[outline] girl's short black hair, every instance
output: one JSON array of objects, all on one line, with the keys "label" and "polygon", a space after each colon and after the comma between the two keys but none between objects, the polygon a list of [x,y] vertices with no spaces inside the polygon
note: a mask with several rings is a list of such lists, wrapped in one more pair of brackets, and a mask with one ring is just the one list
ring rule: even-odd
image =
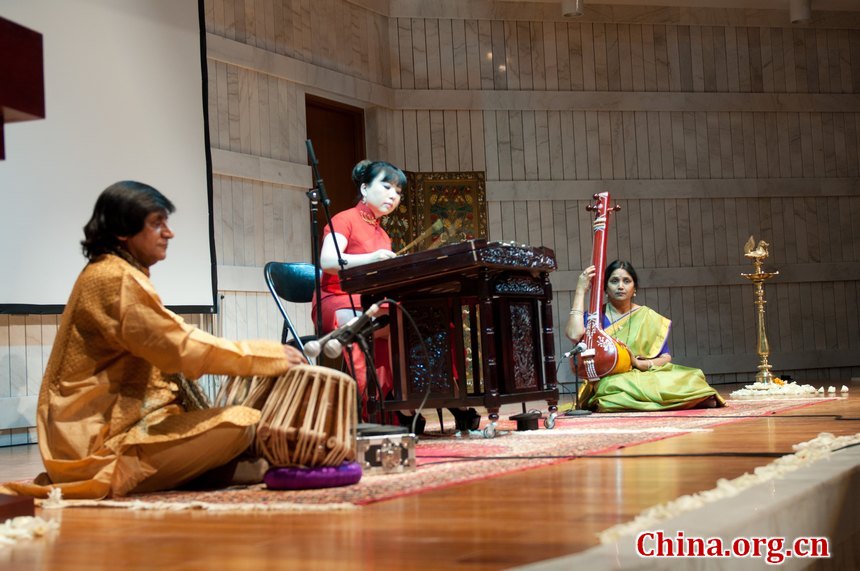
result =
[{"label": "girl's short black hair", "polygon": [[96,202],[92,216],[84,228],[85,239],[81,243],[84,255],[91,260],[100,255],[114,250],[119,244],[118,237],[131,237],[143,229],[146,217],[153,212],[165,212],[169,215],[175,211],[173,203],[153,187],[136,181],[120,181],[109,186],[101,193]]},{"label": "girl's short black hair", "polygon": [[639,283],[637,274],[635,269],[629,261],[619,260],[614,260],[606,268],[604,276],[604,288],[608,283],[609,279],[613,272],[618,269],[623,269],[629,273],[634,283],[634,287],[638,287]]}]

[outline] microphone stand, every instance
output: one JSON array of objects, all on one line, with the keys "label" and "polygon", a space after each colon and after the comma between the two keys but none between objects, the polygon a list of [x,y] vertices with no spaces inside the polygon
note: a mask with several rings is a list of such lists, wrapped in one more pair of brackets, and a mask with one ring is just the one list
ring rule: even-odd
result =
[{"label": "microphone stand", "polygon": [[[330,201],[325,191],[325,186],[321,176],[311,140],[307,138],[306,143],[309,161],[313,171],[314,186],[306,193],[309,199],[311,220],[310,220],[312,255],[312,259],[315,270],[315,292],[318,309],[316,313],[315,328],[317,337],[322,337],[321,284],[320,276],[321,272],[320,245],[318,223],[318,204],[322,204],[335,249],[339,266],[341,270],[345,269],[348,263],[343,257],[336,239],[331,215],[329,207]],[[373,363],[372,352],[362,335],[358,335],[359,345],[365,355],[367,376],[369,382],[372,377],[376,394],[380,393]],[[381,402],[371,397],[369,392],[368,401],[368,413],[370,414],[371,407],[376,408]],[[357,394],[358,418],[361,419],[361,395]],[[392,433],[392,429],[399,427],[384,427],[380,425],[375,425],[385,433]],[[350,303],[354,313],[357,313],[351,294],[349,295]],[[367,381],[365,391],[371,385]],[[362,433],[361,425],[357,432]],[[347,350],[347,354],[351,356],[351,351]]]},{"label": "microphone stand", "polygon": [[[376,372],[373,356],[373,335],[360,333],[347,346],[357,343],[365,357],[366,371],[366,385],[365,389],[368,395],[367,407],[369,420],[377,420],[379,423],[360,423],[357,429],[358,436],[378,436],[404,434],[410,432],[411,428],[386,424],[383,416],[385,411],[381,399],[381,389]],[[359,418],[361,418],[361,399],[359,394],[358,400]],[[370,337],[370,343],[367,342]]]},{"label": "microphone stand", "polygon": [[366,336],[359,333],[349,345],[356,343],[364,355],[365,360],[366,390],[368,397],[367,405],[368,417],[369,420],[376,420],[382,423],[381,412],[379,406],[380,402],[377,397],[379,396],[379,390],[378,381],[376,375],[372,347],[368,344]]},{"label": "microphone stand", "polygon": [[325,190],[325,186],[319,170],[318,163],[313,148],[311,140],[307,138],[306,143],[310,165],[313,173],[314,185],[306,194],[309,198],[310,214],[310,224],[312,255],[312,262],[315,269],[314,276],[315,282],[314,287],[317,303],[317,308],[315,324],[315,333],[317,337],[322,337],[322,312],[320,308],[321,300],[321,282],[320,237],[318,225],[318,205],[322,205],[335,248],[340,268],[344,269],[347,264],[341,253],[336,239],[329,206],[330,202]]},{"label": "microphone stand", "polygon": [[[359,423],[356,428],[357,437],[370,437],[406,433],[400,426],[390,426],[383,423],[380,401],[376,398],[379,393],[379,388],[373,358],[373,352],[364,335],[359,334],[354,340],[346,345],[350,348],[354,343],[358,344],[365,358],[366,383],[365,390],[368,396],[367,407],[369,422],[361,422],[362,414],[362,403],[361,394],[357,395],[357,404]],[[347,351],[350,355],[352,351]]]}]

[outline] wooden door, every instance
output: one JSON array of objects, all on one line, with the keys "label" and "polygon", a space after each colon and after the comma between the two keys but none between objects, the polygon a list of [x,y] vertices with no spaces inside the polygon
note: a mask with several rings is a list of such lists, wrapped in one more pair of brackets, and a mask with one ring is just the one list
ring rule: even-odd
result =
[{"label": "wooden door", "polygon": [[[357,191],[351,180],[352,169],[357,162],[365,158],[364,127],[364,110],[314,96],[306,95],[307,136],[312,142],[326,191],[331,203],[330,208],[332,215],[352,207],[356,202]],[[326,221],[321,208],[319,220],[321,232]]]}]

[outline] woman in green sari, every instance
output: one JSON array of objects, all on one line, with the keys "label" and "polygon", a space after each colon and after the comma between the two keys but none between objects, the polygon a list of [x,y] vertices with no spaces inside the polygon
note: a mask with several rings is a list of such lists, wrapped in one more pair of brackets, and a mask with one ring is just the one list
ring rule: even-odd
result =
[{"label": "woman in green sari", "polygon": [[[673,364],[668,345],[668,339],[671,321],[648,307],[632,303],[639,282],[636,271],[629,262],[617,260],[608,265],[605,275],[606,300],[601,317],[604,331],[627,346],[632,354],[632,369],[627,372],[606,376],[596,383],[585,382],[578,395],[577,406],[601,412],[678,410],[691,408],[725,406],[725,402],[715,390],[709,386],[701,370]],[[585,311],[585,296],[595,273],[595,266],[590,266],[583,271],[579,278],[565,333],[575,343],[579,342],[584,334],[588,315]]]}]

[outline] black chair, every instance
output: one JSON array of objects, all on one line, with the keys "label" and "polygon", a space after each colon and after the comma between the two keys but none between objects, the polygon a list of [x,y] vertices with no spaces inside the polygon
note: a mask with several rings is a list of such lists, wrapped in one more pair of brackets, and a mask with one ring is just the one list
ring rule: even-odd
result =
[{"label": "black chair", "polygon": [[292,321],[288,315],[282,301],[297,303],[310,303],[313,298],[315,286],[314,269],[313,264],[300,262],[268,262],[263,269],[267,285],[284,319],[281,343],[292,345],[304,353],[304,345],[308,342],[317,338],[316,335],[299,336]]}]

